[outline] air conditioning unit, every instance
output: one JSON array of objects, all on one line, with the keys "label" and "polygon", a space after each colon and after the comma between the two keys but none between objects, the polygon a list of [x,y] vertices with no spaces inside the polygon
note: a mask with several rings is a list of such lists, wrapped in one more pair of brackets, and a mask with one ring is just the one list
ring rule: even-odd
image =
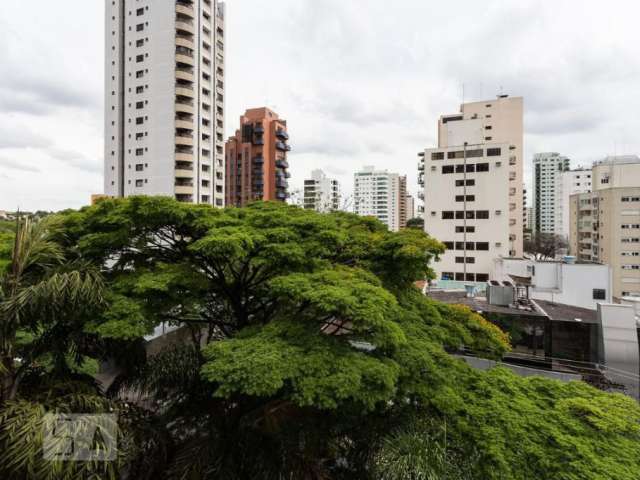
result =
[{"label": "air conditioning unit", "polygon": [[502,214],[502,211],[500,210],[496,210],[495,214],[498,216]]},{"label": "air conditioning unit", "polygon": [[501,167],[502,163],[503,162],[496,162],[496,167]]},{"label": "air conditioning unit", "polygon": [[497,242],[495,245],[497,249],[498,248],[502,247],[502,243],[501,242]]}]

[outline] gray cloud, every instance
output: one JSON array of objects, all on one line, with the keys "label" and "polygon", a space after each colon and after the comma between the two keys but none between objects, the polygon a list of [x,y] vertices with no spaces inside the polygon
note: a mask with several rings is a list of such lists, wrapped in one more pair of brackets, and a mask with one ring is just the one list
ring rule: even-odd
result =
[{"label": "gray cloud", "polygon": [[0,149],[11,149],[34,148],[44,148],[50,145],[51,143],[48,139],[38,134],[33,132],[27,128],[16,124],[11,125],[0,125]]},{"label": "gray cloud", "polygon": [[42,171],[40,169],[30,164],[14,160],[8,158],[0,157],[0,167],[8,168],[8,169],[26,172],[32,172],[34,173]]},{"label": "gray cloud", "polygon": [[73,168],[91,173],[99,173],[103,171],[101,159],[92,159],[76,151],[67,150],[56,148],[47,149],[47,153],[53,158],[60,161]]}]

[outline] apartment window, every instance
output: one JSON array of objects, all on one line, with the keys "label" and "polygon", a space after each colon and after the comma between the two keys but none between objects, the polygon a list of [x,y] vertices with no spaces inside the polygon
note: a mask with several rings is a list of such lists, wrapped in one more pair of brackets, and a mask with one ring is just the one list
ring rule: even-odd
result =
[{"label": "apartment window", "polygon": [[136,102],[136,109],[143,109],[144,107],[144,102],[142,101],[138,102]]},{"label": "apartment window", "polygon": [[442,167],[442,174],[453,174],[455,170],[455,167],[452,165],[447,165]]},{"label": "apartment window", "polygon": [[602,289],[593,289],[593,299],[596,300],[606,300],[606,290]]},{"label": "apartment window", "polygon": [[137,87],[136,88],[136,93],[139,94],[144,92],[144,88],[143,86],[139,86]]},{"label": "apartment window", "polygon": [[460,272],[455,274],[455,280],[458,281],[465,281],[464,273],[463,273]]},{"label": "apartment window", "polygon": [[452,242],[443,242],[444,245],[447,250],[453,250],[454,248],[454,243]]},{"label": "apartment window", "polygon": [[479,219],[489,219],[489,211],[476,211],[476,218]]},{"label": "apartment window", "polygon": [[476,250],[481,251],[488,251],[489,249],[489,243],[487,242],[477,242],[476,245]]},{"label": "apartment window", "polygon": [[136,41],[136,47],[140,47],[144,46],[144,39],[140,39]]},{"label": "apartment window", "polygon": [[136,15],[139,16],[143,15],[144,13],[144,8],[140,8],[136,10]]},{"label": "apartment window", "polygon": [[492,137],[485,137],[485,141],[492,141]]},{"label": "apartment window", "polygon": [[640,270],[640,265],[623,265],[622,268],[624,270]]},{"label": "apartment window", "polygon": [[143,139],[145,134],[143,133],[136,133],[136,140],[140,140]]},{"label": "apartment window", "polygon": [[144,24],[139,24],[137,25],[136,26],[136,31],[139,32],[143,31],[144,29]]},{"label": "apartment window", "polygon": [[476,282],[488,282],[489,280],[489,275],[487,274],[476,274]]},{"label": "apartment window", "polygon": [[475,258],[473,257],[466,257],[466,262],[465,261],[465,257],[456,257],[455,262],[455,263],[462,264],[467,263],[465,264],[475,264]]},{"label": "apartment window", "polygon": [[622,254],[620,255],[625,256],[636,257],[640,256],[640,252],[622,252]]},{"label": "apartment window", "polygon": [[[456,202],[464,202],[465,200],[465,196],[463,195],[457,195],[455,198]],[[467,195],[466,197],[466,201],[469,202],[474,202],[475,200],[475,196],[473,195]]]},{"label": "apartment window", "polygon": [[139,172],[144,170],[144,165],[142,164],[136,164],[135,166],[135,170]]},{"label": "apartment window", "polygon": [[138,187],[143,187],[144,182],[142,181],[144,180],[139,179],[137,181],[136,179],[135,186]]},{"label": "apartment window", "polygon": [[136,62],[139,63],[144,61],[144,55],[140,54],[142,55],[137,55],[136,58]]},{"label": "apartment window", "polygon": [[443,211],[442,214],[442,219],[450,220],[454,219],[454,212],[452,211]]},{"label": "apartment window", "polygon": [[501,148],[488,148],[487,151],[487,156],[500,156],[501,154]]},{"label": "apartment window", "polygon": [[[465,227],[463,226],[456,226],[456,233],[465,233]],[[466,232],[469,233],[475,233],[475,227],[473,226],[467,226],[466,228]]]},{"label": "apartment window", "polygon": [[136,124],[138,125],[142,125],[144,122],[144,117],[137,117],[136,120]]},{"label": "apartment window", "polygon": [[137,148],[135,152],[136,156],[140,156],[144,155],[144,149],[142,148]]},{"label": "apartment window", "polygon": [[484,153],[483,149],[476,149],[474,150],[467,150],[467,152],[466,154],[467,158],[476,158],[483,157]]},{"label": "apartment window", "polygon": [[488,125],[486,127],[485,125],[485,130],[492,130],[492,126]]},{"label": "apartment window", "polygon": [[[461,187],[465,186],[465,181],[463,180],[456,180],[455,185],[456,183],[456,187]],[[475,180],[473,179],[467,179],[466,182],[466,186],[475,186]]]},{"label": "apartment window", "polygon": [[432,160],[444,160],[444,152],[432,152],[431,157]]},{"label": "apartment window", "polygon": [[487,163],[480,163],[476,165],[476,171],[479,172],[489,172],[489,164]]},{"label": "apartment window", "polygon": [[144,76],[144,72],[142,69],[141,71],[137,71],[136,74],[136,78],[142,78]]},{"label": "apartment window", "polygon": [[445,281],[453,281],[454,279],[454,273],[452,272],[442,272],[441,279]]}]

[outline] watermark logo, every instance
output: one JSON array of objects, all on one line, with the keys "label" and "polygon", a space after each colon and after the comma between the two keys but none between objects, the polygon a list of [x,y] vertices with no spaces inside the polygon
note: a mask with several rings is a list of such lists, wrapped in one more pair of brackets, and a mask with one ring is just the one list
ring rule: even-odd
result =
[{"label": "watermark logo", "polygon": [[95,461],[104,462],[116,460],[117,452],[117,436],[118,430],[117,415],[111,414],[98,414],[94,415],[76,414],[47,414],[44,419],[43,456],[45,460],[58,461]]}]

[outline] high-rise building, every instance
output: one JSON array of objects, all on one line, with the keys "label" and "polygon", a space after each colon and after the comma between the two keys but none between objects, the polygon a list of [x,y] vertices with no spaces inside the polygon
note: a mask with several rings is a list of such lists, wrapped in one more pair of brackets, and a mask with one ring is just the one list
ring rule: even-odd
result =
[{"label": "high-rise building", "polygon": [[[407,214],[407,220],[410,220],[416,217],[415,202],[415,200],[413,196],[409,194],[407,194],[405,198],[405,202],[406,204],[405,206]],[[403,226],[406,226],[406,222],[405,225]]]},{"label": "high-rise building", "polygon": [[575,194],[592,192],[592,173],[591,169],[581,169],[572,170],[561,172],[556,181],[555,208],[555,218],[554,233],[568,239],[570,234],[570,197]]},{"label": "high-rise building", "polygon": [[390,230],[397,232],[400,228],[400,176],[396,173],[390,173],[386,170],[377,172],[373,166],[365,166],[361,171],[354,173],[354,212],[359,215],[375,217],[387,225]]},{"label": "high-rise building", "polygon": [[407,222],[413,216],[408,212],[407,198],[408,194],[407,189],[407,176],[399,176],[398,179],[398,228],[401,229],[406,228]]},{"label": "high-rise building", "polygon": [[613,297],[619,300],[624,297],[640,297],[640,157],[634,156],[609,157],[593,165],[592,174],[592,192],[572,195],[570,199],[570,250],[580,261],[602,263],[611,267],[613,279]]},{"label": "high-rise building", "polygon": [[445,243],[447,251],[434,266],[439,279],[483,282],[488,280],[495,257],[522,256],[523,252],[523,116],[523,98],[501,95],[495,100],[462,104],[460,114],[442,116],[439,121],[438,148],[426,149],[419,167],[419,175],[423,180],[425,204],[424,211],[425,229],[429,234]]},{"label": "high-rise building", "polygon": [[105,126],[104,179],[105,194],[114,197],[137,195],[167,195],[184,202],[224,206],[224,188],[224,4],[215,0],[106,0]]},{"label": "high-rise building", "polygon": [[557,186],[561,174],[570,169],[570,159],[555,152],[553,152],[535,154],[533,159],[534,177],[534,186],[532,194],[532,203],[534,211],[534,232],[549,233],[556,233],[556,196]]},{"label": "high-rise building", "polygon": [[304,208],[314,210],[323,213],[339,210],[341,198],[339,182],[335,179],[328,178],[320,169],[312,171],[311,179],[304,180]]},{"label": "high-rise building", "polygon": [[226,144],[226,200],[228,205],[241,207],[253,201],[286,201],[289,195],[287,179],[290,177],[287,153],[292,149],[288,143],[287,122],[281,118],[273,111],[266,107],[247,110],[240,120],[240,127],[234,136],[229,138]]}]

